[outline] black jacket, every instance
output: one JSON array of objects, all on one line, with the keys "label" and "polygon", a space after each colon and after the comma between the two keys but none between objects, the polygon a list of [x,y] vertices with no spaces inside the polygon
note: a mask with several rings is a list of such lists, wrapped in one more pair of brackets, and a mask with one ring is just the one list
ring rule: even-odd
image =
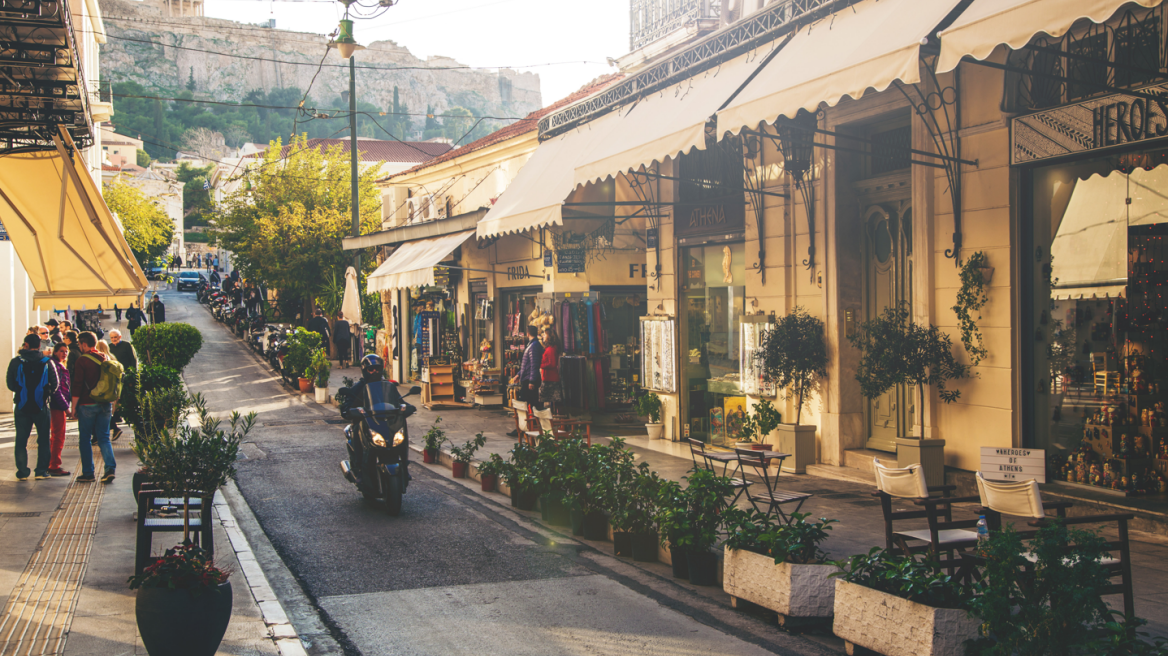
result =
[{"label": "black jacket", "polygon": [[161,300],[151,301],[148,307],[148,313],[152,324],[153,323],[161,323],[165,322],[165,306]]},{"label": "black jacket", "polygon": [[111,343],[109,347],[111,355],[127,370],[132,369],[137,367],[137,361],[135,352],[131,343],[124,339],[115,344]]},{"label": "black jacket", "polygon": [[322,347],[330,341],[330,331],[328,321],[323,317],[319,316],[315,316],[306,323],[305,329],[309,331],[318,333],[322,339]]},{"label": "black jacket", "polygon": [[128,328],[136,328],[141,326],[146,321],[146,317],[142,310],[135,307],[127,309],[126,314],[127,324]]},{"label": "black jacket", "polygon": [[[13,397],[15,409],[33,415],[46,407],[59,384],[56,367],[51,366],[50,358],[43,355],[38,351],[22,349],[17,357],[11,359],[7,372],[7,387],[14,393]],[[41,379],[46,367],[48,372],[46,384],[41,397],[41,402],[38,407],[33,393]],[[24,368],[24,379],[26,390],[18,383],[18,370]]]},{"label": "black jacket", "polygon": [[[348,412],[354,408],[363,407],[364,399],[364,391],[367,385],[364,380],[360,380],[350,388],[342,388],[343,395],[340,410],[342,416],[348,417]],[[393,405],[400,406],[405,405],[407,408],[406,413],[407,417],[417,411],[415,407],[405,402],[397,390],[396,386],[390,385],[395,394],[390,400]]]}]

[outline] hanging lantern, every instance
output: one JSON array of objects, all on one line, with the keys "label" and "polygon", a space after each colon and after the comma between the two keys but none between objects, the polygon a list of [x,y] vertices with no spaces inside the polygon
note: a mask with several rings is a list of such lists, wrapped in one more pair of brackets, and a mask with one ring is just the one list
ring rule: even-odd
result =
[{"label": "hanging lantern", "polygon": [[800,108],[794,120],[781,115],[777,120],[775,126],[779,136],[780,146],[784,159],[784,169],[794,177],[797,182],[801,182],[805,175],[811,168],[815,134],[814,130],[817,126],[816,116]]},{"label": "hanging lantern", "polygon": [[348,59],[353,55],[355,51],[364,49],[364,47],[358,44],[353,35],[353,21],[349,19],[344,19],[340,21],[338,35],[334,42],[330,44],[338,49],[339,53],[343,59]]}]

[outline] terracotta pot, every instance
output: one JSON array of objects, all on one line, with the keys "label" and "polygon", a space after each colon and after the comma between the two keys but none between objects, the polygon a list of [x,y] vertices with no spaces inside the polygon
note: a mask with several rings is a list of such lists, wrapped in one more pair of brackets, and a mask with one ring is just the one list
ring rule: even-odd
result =
[{"label": "terracotta pot", "polygon": [[480,475],[481,488],[483,492],[490,492],[494,491],[497,483],[497,475],[492,474]]},{"label": "terracotta pot", "polygon": [[423,449],[423,464],[436,464],[438,461],[438,449]]},{"label": "terracotta pot", "polygon": [[452,463],[452,472],[454,478],[466,478],[467,471],[468,467],[468,463],[458,462],[457,461]]},{"label": "terracotta pot", "polygon": [[313,382],[311,379],[303,377],[298,378],[299,391],[306,394],[312,392],[313,392]]}]

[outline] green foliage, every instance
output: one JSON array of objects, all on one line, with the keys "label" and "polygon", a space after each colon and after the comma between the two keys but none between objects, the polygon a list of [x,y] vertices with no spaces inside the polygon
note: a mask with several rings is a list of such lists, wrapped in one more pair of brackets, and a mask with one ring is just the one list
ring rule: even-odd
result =
[{"label": "green foliage", "polygon": [[215,588],[228,580],[231,572],[217,567],[207,553],[199,547],[192,544],[184,544],[166,550],[162,558],[144,569],[143,574],[131,576],[128,581],[130,589],[150,588],[185,589],[191,591],[192,596],[197,596],[211,588]]},{"label": "green foliage", "polygon": [[507,486],[512,489],[512,494],[535,490],[533,473],[538,454],[534,448],[526,443],[518,443],[512,448],[507,466],[500,474]]},{"label": "green foliage", "polygon": [[203,346],[203,338],[200,332],[190,324],[178,322],[143,325],[133,334],[133,343],[140,360],[148,364],[166,366],[181,373]]},{"label": "green foliage", "polygon": [[687,477],[689,484],[684,489],[675,481],[662,481],[658,489],[657,521],[663,545],[667,540],[671,548],[689,552],[706,552],[717,543],[726,499],[732,492],[731,481],[727,478],[718,476],[705,468],[692,470]]},{"label": "green foliage", "polygon": [[151,260],[165,254],[170,246],[174,235],[174,224],[156,202],[148,198],[138,189],[124,183],[118,182],[104,186],[103,197],[112,212],[116,214],[123,227],[126,240],[137,260],[142,267]]},{"label": "green foliage", "polygon": [[934,326],[924,327],[912,322],[907,303],[887,308],[882,316],[862,323],[850,342],[862,351],[856,376],[865,397],[874,398],[900,384],[918,386],[921,402],[919,407],[924,407],[924,386],[935,385],[939,398],[949,404],[960,397],[960,391],[947,389],[945,384],[951,380],[961,379],[970,376],[970,367],[957,362],[953,355],[950,338]]},{"label": "green foliage", "polygon": [[874,546],[868,553],[855,555],[842,561],[834,562],[842,570],[832,575],[841,577],[846,581],[936,608],[967,608],[972,593],[969,588],[954,577],[947,574],[933,560],[919,561],[912,557],[899,555]]},{"label": "green foliage", "polygon": [[781,424],[781,415],[767,399],[760,399],[753,407],[745,420],[737,438],[743,441],[752,442],[758,442],[765,438]]},{"label": "green foliage", "polygon": [[172,414],[168,411],[160,416],[143,417],[140,401],[140,391],[144,393],[167,389],[183,388],[182,380],[178,372],[168,367],[151,365],[140,363],[138,367],[124,370],[122,391],[118,405],[118,411],[121,417],[134,428],[136,436],[149,432],[148,426],[160,426],[166,424],[166,418]]},{"label": "green foliage", "polygon": [[315,387],[322,388],[327,388],[330,378],[331,364],[328,359],[327,355],[323,349],[317,349],[314,354],[305,372],[305,377],[313,379]]},{"label": "green foliage", "polygon": [[183,184],[183,203],[184,227],[188,228],[199,225],[207,225],[207,218],[213,211],[213,203],[210,190],[204,189],[204,184],[210,179],[215,165],[211,164],[204,167],[193,167],[189,162],[182,161],[176,172],[176,179]]},{"label": "green foliage", "polygon": [[1086,647],[1097,630],[1109,621],[1107,610],[1100,598],[1100,591],[1109,584],[1109,575],[1100,560],[1106,556],[1106,541],[1095,532],[1069,529],[1062,522],[1052,521],[1041,527],[1033,538],[1026,542],[1009,526],[993,534],[984,550],[986,561],[983,581],[976,586],[977,595],[970,603],[971,610],[984,622],[980,628],[981,638],[972,645],[968,653],[984,656],[1047,656],[1100,653]]},{"label": "green foliage", "polygon": [[659,396],[653,392],[646,392],[634,400],[634,410],[638,416],[642,416],[650,418],[650,423],[660,423],[662,402]]},{"label": "green foliage", "polygon": [[1098,656],[1168,656],[1168,642],[1161,638],[1157,638],[1151,642],[1146,641],[1148,633],[1138,630],[1148,622],[1140,618],[1124,619],[1121,611],[1111,611],[1118,619],[1108,622],[1096,632],[1095,636],[1086,648],[1086,652]]},{"label": "green foliage", "polygon": [[806,522],[811,513],[792,513],[790,525],[775,520],[772,516],[754,509],[728,508],[723,514],[724,526],[728,536],[724,544],[731,549],[739,549],[773,557],[776,564],[787,562],[795,564],[821,564],[826,562],[826,554],[819,546],[828,538],[828,532],[838,520],[822,518],[817,522]]},{"label": "green foliage", "polygon": [[433,425],[428,430],[423,437],[424,450],[434,451],[438,450],[442,444],[448,441],[445,431],[439,427],[442,417],[436,417]]},{"label": "green foliage", "polygon": [[479,464],[477,469],[480,476],[502,476],[507,472],[509,463],[502,458],[499,453],[492,453],[487,459]]},{"label": "green foliage", "polygon": [[291,371],[306,377],[314,355],[321,350],[322,337],[318,333],[309,331],[302,327],[298,327],[288,338],[288,352],[285,358],[284,363]]},{"label": "green foliage", "polygon": [[983,251],[976,251],[961,266],[960,271],[961,287],[958,292],[955,305],[952,309],[956,314],[961,333],[962,342],[968,355],[971,367],[977,365],[987,354],[980,331],[976,322],[982,319],[980,312],[988,301],[988,296],[982,270],[989,266],[987,257]]},{"label": "green foliage", "polygon": [[826,375],[828,358],[824,334],[824,325],[821,320],[809,314],[801,307],[797,307],[784,316],[771,329],[762,332],[754,357],[763,378],[789,394],[796,402],[796,425],[800,422],[802,409],[810,400],[810,393],[814,391],[822,377]]},{"label": "green foliage", "polygon": [[469,464],[473,458],[475,452],[485,445],[486,439],[484,433],[480,431],[473,439],[467,441],[461,446],[451,447],[451,453],[455,462]]},{"label": "green foliage", "polygon": [[572,507],[585,513],[590,513],[600,509],[600,503],[596,496],[598,490],[594,487],[598,474],[594,455],[581,437],[574,437],[566,440],[544,440],[557,444],[556,455],[559,461],[559,470],[552,482],[553,489],[561,494]]},{"label": "green foliage", "polygon": [[342,309],[345,286],[344,278],[338,276],[336,271],[332,271],[321,287],[320,287],[315,300],[317,306],[320,307],[326,317],[335,317]]},{"label": "green foliage", "polygon": [[145,168],[149,166],[152,160],[149,154],[143,149],[137,149],[136,152],[136,162],[138,166]]}]

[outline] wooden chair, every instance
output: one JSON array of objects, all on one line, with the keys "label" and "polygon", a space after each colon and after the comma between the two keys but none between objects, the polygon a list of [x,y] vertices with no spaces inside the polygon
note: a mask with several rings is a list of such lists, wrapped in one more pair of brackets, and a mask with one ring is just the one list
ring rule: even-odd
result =
[{"label": "wooden chair", "polygon": [[[940,562],[942,554],[947,554],[946,565],[950,572],[956,571],[960,552],[977,545],[976,520],[952,520],[952,504],[962,502],[978,502],[978,497],[951,497],[954,486],[928,487],[921,465],[912,465],[906,468],[890,468],[874,458],[877,491],[873,494],[880,499],[885,522],[886,549],[898,548],[906,555],[925,552]],[[924,518],[927,522],[928,529],[895,529],[893,523]],[[920,510],[894,510],[893,499],[909,500]]]},{"label": "wooden chair", "polygon": [[[1113,579],[1117,577],[1121,580],[1104,588],[1101,594],[1122,594],[1125,614],[1128,618],[1134,617],[1134,595],[1133,591],[1128,530],[1128,521],[1134,518],[1134,514],[1120,513],[1067,517],[1066,509],[1074,505],[1068,502],[1044,503],[1037,482],[1033,480],[1017,482],[986,481],[978,471],[975,475],[982,507],[978,511],[985,515],[991,530],[1000,530],[1002,515],[1028,518],[1027,525],[1036,529],[1056,518],[1066,525],[1117,523],[1118,539],[1105,543],[1111,557],[1102,558],[1101,563]],[[1053,509],[1056,514],[1053,518],[1046,513]],[[1028,554],[1026,559],[1034,561],[1034,557]],[[1032,530],[1021,535],[1034,535]]]},{"label": "wooden chair", "polygon": [[777,513],[785,524],[789,524],[791,520],[789,515],[783,511],[782,505],[796,503],[792,513],[798,512],[802,505],[813,494],[780,490],[774,484],[777,480],[781,467],[773,474],[776,481],[772,482],[769,464],[770,459],[780,459],[767,452],[748,449],[735,449],[740,471],[745,477],[746,468],[749,467],[755,470],[765,487],[766,492],[754,492],[749,485],[744,488],[748,500],[756,510],[761,510],[760,504],[766,505],[768,515]]},{"label": "wooden chair", "polygon": [[[170,533],[183,531],[182,498],[165,498],[162,491],[144,488],[139,490],[137,497],[137,518],[135,568],[135,575],[141,574],[152,559],[152,542],[154,533]],[[214,557],[213,521],[211,517],[213,496],[207,496],[200,492],[192,494],[200,500],[198,504],[191,503],[189,525],[194,543],[206,551],[209,557]],[[178,506],[178,517],[161,517],[151,514],[151,510],[158,510],[167,505]]]},{"label": "wooden chair", "polygon": [[[514,418],[517,438],[520,443],[526,442],[533,447],[538,436],[538,425],[536,419],[532,416],[530,407],[527,402],[512,399],[511,402],[513,418]],[[535,438],[530,437],[532,432],[536,433]]]},{"label": "wooden chair", "polygon": [[534,410],[534,415],[538,430],[527,432],[529,439],[537,439],[541,433],[549,433],[556,439],[565,439],[582,433],[587,445],[591,447],[591,421],[575,420],[568,417],[555,417],[550,407],[543,410]]},{"label": "wooden chair", "polygon": [[[732,499],[728,502],[727,506],[734,506],[749,486],[753,485],[754,481],[748,480],[740,476],[727,476],[728,467],[730,462],[737,464],[737,454],[721,452],[710,452],[705,449],[705,443],[696,439],[690,438],[686,440],[689,444],[695,470],[704,468],[713,473],[728,478],[736,491]],[[716,471],[714,465],[715,461],[721,463],[723,468],[720,474]],[[741,473],[739,470],[734,473]]]}]

